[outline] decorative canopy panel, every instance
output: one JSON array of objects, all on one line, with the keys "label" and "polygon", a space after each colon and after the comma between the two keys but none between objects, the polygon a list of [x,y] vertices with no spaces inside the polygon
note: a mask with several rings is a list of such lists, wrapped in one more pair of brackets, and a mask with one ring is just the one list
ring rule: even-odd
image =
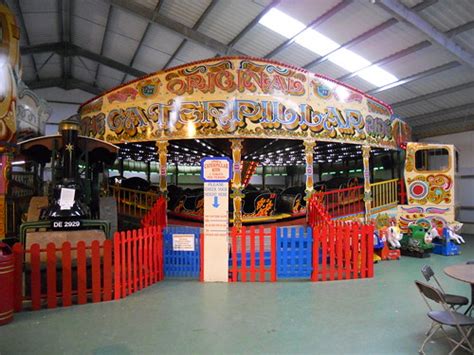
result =
[{"label": "decorative canopy panel", "polygon": [[183,139],[228,138],[264,138],[332,141],[357,144],[366,144],[377,147],[396,149],[410,139],[410,129],[406,123],[393,116],[390,106],[354,88],[323,76],[294,67],[268,60],[243,57],[229,57],[212,59],[188,64],[147,76],[114,89],[82,105],[79,112],[81,116],[84,135],[114,143]]}]

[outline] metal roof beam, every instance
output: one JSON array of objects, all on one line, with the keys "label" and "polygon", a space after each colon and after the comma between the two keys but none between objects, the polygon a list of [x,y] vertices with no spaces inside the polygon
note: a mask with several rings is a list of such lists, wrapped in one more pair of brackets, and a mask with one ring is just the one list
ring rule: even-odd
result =
[{"label": "metal roof beam", "polygon": [[371,95],[385,91],[391,89],[395,87],[409,83],[444,71],[457,67],[461,65],[458,61],[453,61],[443,65],[429,69],[425,71],[406,77],[395,82],[366,92]]},{"label": "metal roof beam", "polygon": [[[365,68],[375,65],[382,66],[411,54],[428,47],[432,45],[430,41],[423,41],[400,51],[390,55],[375,62],[374,62]],[[356,76],[357,76],[360,71],[365,67],[355,72],[349,73],[338,78],[337,80],[344,81]]]},{"label": "metal roof beam", "polygon": [[[18,13],[18,17],[20,24],[20,25],[23,29],[22,35],[24,35],[27,45],[30,46],[30,41],[24,18],[23,13],[20,2],[19,0],[16,0],[15,3],[17,7]],[[39,70],[38,70],[36,61],[33,55],[31,55],[31,58],[35,75],[37,80],[40,80],[39,75]]]},{"label": "metal roof beam", "polygon": [[65,44],[64,42],[55,42],[53,43],[45,43],[34,45],[22,46],[20,47],[20,51],[21,55],[28,55],[36,53],[42,53],[51,52],[62,53],[64,52]]},{"label": "metal roof beam", "polygon": [[[64,45],[64,50],[67,51],[68,49],[67,47],[72,43],[71,39],[72,21],[72,0],[58,0],[58,12],[59,18],[60,36],[61,40]],[[71,78],[71,60],[68,56],[63,56],[62,67],[62,76],[65,78]]]},{"label": "metal roof beam", "polygon": [[[107,18],[101,45],[100,54],[102,56],[104,55],[104,51],[105,47],[107,33],[109,28],[112,16],[113,10],[113,6],[110,5],[108,11]],[[92,85],[95,86],[97,82],[100,65],[98,63],[96,70],[93,83]]]},{"label": "metal roof beam", "polygon": [[349,5],[354,1],[352,0],[343,0],[320,16],[314,20],[307,26],[302,30],[297,33],[292,37],[287,40],[270,52],[264,56],[266,58],[270,58],[274,56],[279,53],[293,44],[298,36],[305,31],[316,27],[323,23],[330,18]]},{"label": "metal roof beam", "polygon": [[445,32],[444,33],[449,37],[453,37],[464,32],[474,29],[474,21],[470,21]]},{"label": "metal roof beam", "polygon": [[408,117],[407,116],[407,121],[410,125],[415,126],[417,122],[433,117],[460,112],[468,110],[473,110],[474,108],[474,103],[471,103],[463,105],[448,108],[436,111],[426,113],[414,116]]},{"label": "metal roof beam", "polygon": [[305,65],[304,68],[308,69],[309,68],[326,61],[332,54],[339,50],[343,49],[347,49],[361,42],[362,42],[376,34],[383,31],[388,28],[398,23],[398,20],[392,18],[379,25],[372,28],[342,45],[336,49],[319,58],[312,61]]},{"label": "metal roof beam", "polygon": [[154,24],[157,24],[183,36],[188,40],[192,41],[198,44],[209,48],[223,55],[245,55],[229,46],[222,43],[179,22],[166,16],[158,14],[155,17],[148,7],[135,2],[127,0],[103,0],[104,2],[120,8],[128,13],[144,19]]},{"label": "metal roof beam", "polygon": [[49,78],[51,79],[46,79],[30,81],[26,82],[26,85],[31,89],[37,89],[53,87],[59,87],[65,89],[65,90],[78,89],[88,92],[95,95],[99,95],[104,91],[100,89],[82,81],[77,79],[70,78],[66,79],[62,78]]},{"label": "metal roof beam", "polygon": [[466,116],[458,117],[444,121],[417,126],[413,128],[413,134],[417,139],[443,135],[457,133],[472,130],[474,130],[474,115],[470,115]]},{"label": "metal roof beam", "polygon": [[[303,67],[307,69],[312,67],[325,61],[335,52],[343,48],[347,49],[358,44],[396,24],[399,22],[396,18],[391,18],[386,21],[370,29],[356,37],[343,44],[338,48],[317,59],[312,61]],[[414,6],[411,10],[419,12],[432,5],[439,0],[426,0]],[[373,62],[370,66],[375,64]]]},{"label": "metal roof beam", "polygon": [[[196,31],[199,27],[201,25],[212,10],[217,4],[219,0],[213,0],[201,15],[195,24],[192,29]],[[187,42],[187,39],[184,39],[165,64],[162,68],[162,70],[168,68],[168,67],[176,57]]]},{"label": "metal roof beam", "polygon": [[258,16],[253,19],[249,24],[231,40],[228,44],[229,47],[232,47],[250,31],[268,12],[270,10],[274,7],[276,7],[280,2],[280,0],[274,0],[260,12]]},{"label": "metal roof beam", "polygon": [[402,19],[425,34],[431,39],[438,43],[457,57],[462,61],[474,68],[474,55],[471,53],[465,50],[448,36],[442,32],[436,29],[436,28],[413,11],[409,9],[396,0],[377,0],[377,4],[389,12]]},{"label": "metal roof beam", "polygon": [[38,45],[37,46],[21,47],[20,51],[22,55],[30,54],[32,53],[55,52],[65,57],[80,56],[97,62],[101,64],[123,72],[138,77],[147,75],[147,73],[131,67],[107,57],[85,49],[76,45],[67,45],[62,42],[57,43],[50,43]]},{"label": "metal roof beam", "polygon": [[[423,49],[431,46],[433,44],[429,41],[425,40],[386,57],[379,60],[375,62],[367,67],[374,65],[382,66]],[[456,27],[448,31],[444,32],[447,36],[452,37],[462,33],[470,30],[474,28],[474,21],[472,21]],[[360,70],[365,69],[364,67],[358,71],[341,76],[336,80],[344,81],[356,76]],[[417,5],[412,9],[414,9],[420,5],[430,2],[433,3],[437,1],[426,1]]]},{"label": "metal roof beam", "polygon": [[[151,27],[151,22],[148,22],[143,34],[135,50],[131,60],[130,62],[130,66],[133,67],[134,62],[147,35]],[[163,0],[159,0],[159,1],[155,8],[153,12],[153,18],[152,16],[153,20],[155,17],[159,12],[162,6],[164,1]],[[127,74],[125,74],[122,79],[121,82],[123,84],[127,76]]]},{"label": "metal roof beam", "polygon": [[441,96],[451,94],[465,89],[474,88],[474,80],[473,82],[469,82],[459,85],[451,87],[434,92],[412,98],[407,100],[396,102],[391,105],[393,109],[404,106],[412,104],[431,99]]}]

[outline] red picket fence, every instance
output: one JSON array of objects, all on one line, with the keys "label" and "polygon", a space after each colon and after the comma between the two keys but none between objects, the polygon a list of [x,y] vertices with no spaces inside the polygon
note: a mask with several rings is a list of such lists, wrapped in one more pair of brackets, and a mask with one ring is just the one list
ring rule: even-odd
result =
[{"label": "red picket fence", "polygon": [[146,214],[141,221],[141,226],[145,228],[146,227],[153,227],[151,226],[160,227],[162,230],[167,224],[167,200],[161,195],[156,201],[152,208]]},{"label": "red picket fence", "polygon": [[13,250],[15,257],[15,284],[14,293],[15,311],[22,311],[24,301],[31,301],[31,309],[38,310],[44,306],[48,308],[64,307],[76,304],[94,303],[119,299],[161,280],[163,276],[162,234],[160,229],[155,227],[116,233],[113,240],[93,241],[87,247],[84,241],[78,242],[76,246],[72,246],[70,242],[65,242],[59,247],[50,242],[45,249],[41,249],[40,244],[32,244],[29,250],[24,250],[20,242],[14,245]]},{"label": "red picket fence", "polygon": [[123,298],[133,293],[149,286],[159,281],[163,280],[163,237],[161,228],[157,227],[146,227],[148,228],[123,232],[117,232],[114,237],[114,264],[115,268],[114,279],[114,299]]},{"label": "red picket fence", "polygon": [[332,218],[327,211],[322,203],[323,197],[322,193],[314,193],[308,202],[307,217],[308,226],[313,227],[319,223],[330,223]]},{"label": "red picket fence", "polygon": [[363,198],[364,190],[363,186],[355,186],[346,188],[321,192],[317,192],[316,195],[319,195],[322,204],[327,212],[334,218],[356,214],[364,212],[364,203]]},{"label": "red picket fence", "polygon": [[258,228],[253,227],[247,228],[244,225],[239,232],[234,226],[231,230],[231,258],[229,268],[229,281],[232,282],[240,281],[244,282],[249,281],[254,282],[257,280],[263,283],[267,278],[272,282],[276,281],[276,228],[274,227],[266,231],[262,225]]},{"label": "red picket fence", "polygon": [[373,244],[374,226],[357,223],[350,223],[336,222],[326,223],[322,222],[313,227],[313,269],[311,279],[313,281],[320,281],[349,279],[368,278],[373,277],[374,273],[373,264]]}]

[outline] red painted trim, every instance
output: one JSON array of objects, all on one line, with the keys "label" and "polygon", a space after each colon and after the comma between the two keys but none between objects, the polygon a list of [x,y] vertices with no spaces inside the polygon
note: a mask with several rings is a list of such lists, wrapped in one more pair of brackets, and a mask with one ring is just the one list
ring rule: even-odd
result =
[{"label": "red painted trim", "polygon": [[250,281],[255,283],[256,279],[255,256],[255,227],[251,225],[250,230]]},{"label": "red painted trim", "polygon": [[101,301],[101,267],[100,244],[98,240],[94,240],[91,244],[92,252],[91,251],[92,277],[92,303],[96,303]]},{"label": "red painted trim", "polygon": [[276,262],[276,250],[277,246],[276,239],[276,227],[272,227],[271,230],[271,279],[272,283],[277,281]]},{"label": "red painted trim", "polygon": [[111,240],[106,240],[103,244],[104,263],[103,264],[103,301],[110,301],[112,298],[112,252],[113,244]]},{"label": "red painted trim", "polygon": [[30,248],[31,260],[30,258],[31,264],[31,292],[32,310],[39,310],[41,307],[41,285],[40,262],[40,244],[33,244]]},{"label": "red painted trim", "polygon": [[77,273],[78,295],[78,304],[85,304],[87,301],[87,283],[86,260],[86,249],[84,240],[77,243]]},{"label": "red painted trim", "polygon": [[265,280],[265,240],[264,227],[260,225],[258,234],[259,236],[259,247],[260,255],[259,260],[260,260],[259,264],[260,276],[260,282],[264,282]]},{"label": "red painted trim", "polygon": [[70,242],[63,242],[62,248],[62,306],[66,307],[72,305],[72,265],[71,250],[71,246]]},{"label": "red painted trim", "polygon": [[56,308],[57,304],[57,300],[56,296],[57,292],[56,277],[56,248],[54,243],[48,243],[47,246],[47,308]]},{"label": "red painted trim", "polygon": [[25,252],[21,244],[16,242],[13,247],[14,261],[15,265],[14,266],[14,311],[19,313],[22,309],[23,297],[23,263]]},{"label": "red painted trim", "polygon": [[120,255],[121,249],[120,238],[120,234],[121,233],[117,232],[114,235],[114,240],[113,238],[114,246],[114,254],[113,252],[114,258],[114,298],[115,300],[119,300],[121,296],[121,270]]}]

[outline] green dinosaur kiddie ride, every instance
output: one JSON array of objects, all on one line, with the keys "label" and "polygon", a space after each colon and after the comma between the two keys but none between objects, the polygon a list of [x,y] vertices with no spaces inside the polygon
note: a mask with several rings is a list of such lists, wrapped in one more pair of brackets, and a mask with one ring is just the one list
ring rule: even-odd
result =
[{"label": "green dinosaur kiddie ride", "polygon": [[422,258],[429,257],[433,249],[432,239],[430,235],[425,228],[419,225],[415,224],[408,225],[409,230],[407,234],[404,234],[402,239],[400,242],[401,246],[400,250],[402,255],[415,257]]}]

